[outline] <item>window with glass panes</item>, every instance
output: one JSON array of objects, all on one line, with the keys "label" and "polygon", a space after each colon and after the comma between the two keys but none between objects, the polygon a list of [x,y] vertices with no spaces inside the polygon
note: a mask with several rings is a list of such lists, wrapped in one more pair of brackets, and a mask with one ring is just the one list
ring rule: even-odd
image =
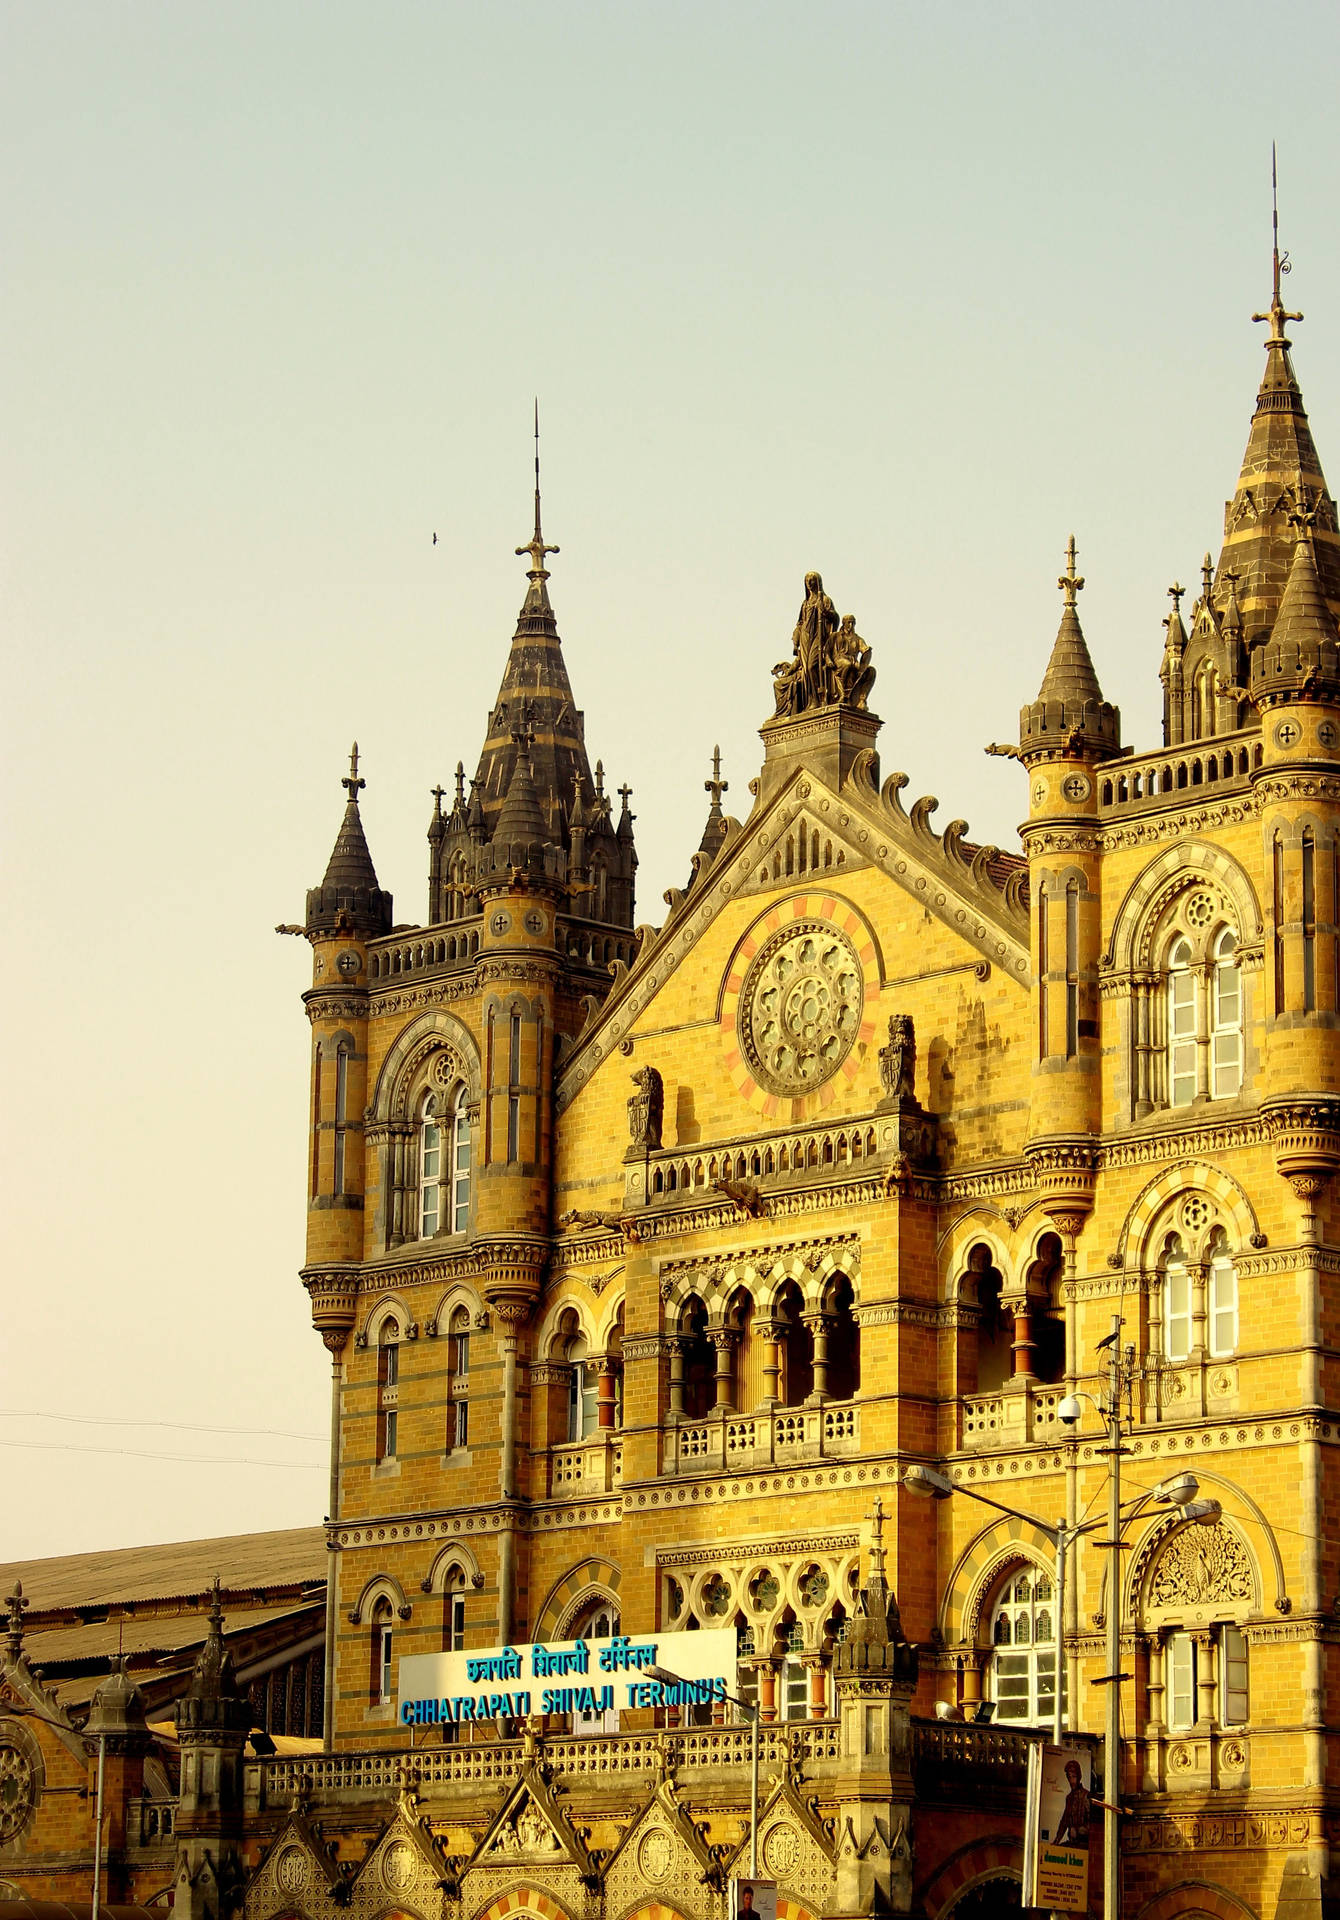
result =
[{"label": "window with glass panes", "polygon": [[1183,939],[1176,942],[1169,955],[1167,1002],[1169,1100],[1172,1105],[1190,1104],[1195,1097],[1197,1074],[1196,985],[1191,966],[1192,953],[1189,942]]},{"label": "window with glass panes", "polygon": [[587,1342],[578,1338],[570,1344],[566,1357],[571,1370],[569,1379],[568,1438],[571,1443],[593,1436],[598,1428],[598,1375],[596,1367],[587,1358]]},{"label": "window with glass panes", "polygon": [[992,1693],[997,1721],[1038,1725],[1053,1720],[1056,1678],[1056,1620],[1052,1577],[1030,1566],[1014,1572],[1003,1588],[992,1618]]},{"label": "window with glass panes", "polygon": [[1225,928],[1218,935],[1212,950],[1210,1042],[1211,1046],[1211,1093],[1214,1098],[1230,1097],[1240,1090],[1242,1079],[1242,999],[1241,976],[1237,960],[1237,939],[1231,929]]},{"label": "window with glass panes", "polygon": [[1235,1266],[1227,1246],[1227,1239],[1222,1228],[1217,1228],[1211,1240],[1208,1292],[1209,1349],[1211,1356],[1218,1358],[1234,1354],[1238,1344],[1238,1284]]},{"label": "window with glass panes", "polygon": [[451,1115],[451,1223],[453,1233],[468,1232],[472,1151],[471,1126],[463,1088],[458,1092]]},{"label": "window with glass panes", "polygon": [[1249,1708],[1247,1643],[1240,1629],[1231,1623],[1221,1623],[1213,1628],[1209,1646],[1200,1643],[1192,1633],[1180,1629],[1170,1633],[1165,1644],[1165,1710],[1167,1726],[1173,1730],[1188,1730],[1199,1722],[1202,1707],[1201,1684],[1207,1678],[1202,1665],[1207,1658],[1213,1659],[1214,1722],[1223,1727],[1246,1726]]},{"label": "window with glass panes", "polygon": [[809,1672],[800,1657],[805,1645],[804,1628],[798,1623],[793,1623],[784,1630],[783,1642],[785,1653],[778,1679],[777,1712],[779,1720],[805,1720],[808,1716]]},{"label": "window with glass panes", "polygon": [[1191,1284],[1183,1245],[1179,1237],[1174,1236],[1167,1242],[1163,1264],[1163,1342],[1165,1359],[1179,1363],[1188,1357],[1191,1347]]},{"label": "window with glass panes", "polygon": [[378,1356],[378,1419],[377,1450],[379,1459],[390,1459],[396,1455],[398,1435],[398,1356],[399,1328],[396,1322],[388,1320],[384,1323],[379,1337]]},{"label": "window with glass panes", "polygon": [[435,1096],[428,1095],[422,1106],[419,1141],[420,1206],[420,1237],[431,1237],[438,1232],[441,1215],[442,1134],[437,1120]]},{"label": "window with glass panes", "polygon": [[372,1617],[371,1662],[371,1681],[370,1694],[372,1705],[384,1705],[390,1703],[392,1695],[393,1615],[390,1601],[381,1596],[375,1604]]},{"label": "window with glass panes", "polygon": [[470,1318],[467,1309],[462,1306],[453,1311],[449,1325],[448,1352],[448,1392],[446,1452],[467,1447],[469,1438],[469,1406]]}]

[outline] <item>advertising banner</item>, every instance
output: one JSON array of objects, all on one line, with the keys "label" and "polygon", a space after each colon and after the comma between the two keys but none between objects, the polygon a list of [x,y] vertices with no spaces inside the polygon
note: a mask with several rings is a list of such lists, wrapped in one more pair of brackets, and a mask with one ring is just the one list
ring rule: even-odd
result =
[{"label": "advertising banner", "polygon": [[1091,1813],[1091,1756],[1087,1748],[1050,1745],[1038,1742],[1030,1746],[1026,1795],[1023,1905],[1076,1914],[1088,1911],[1089,1847]]},{"label": "advertising banner", "polygon": [[[657,1634],[634,1640],[625,1635],[552,1643],[528,1643],[447,1653],[402,1656],[399,1663],[398,1721],[405,1726],[428,1726],[546,1714],[604,1715],[632,1708],[712,1704],[736,1688],[736,1638],[734,1628]],[[645,1676],[654,1665],[680,1676],[674,1686]]]},{"label": "advertising banner", "polygon": [[775,1881],[767,1880],[737,1878],[730,1881],[730,1920],[777,1920],[778,1889]]}]

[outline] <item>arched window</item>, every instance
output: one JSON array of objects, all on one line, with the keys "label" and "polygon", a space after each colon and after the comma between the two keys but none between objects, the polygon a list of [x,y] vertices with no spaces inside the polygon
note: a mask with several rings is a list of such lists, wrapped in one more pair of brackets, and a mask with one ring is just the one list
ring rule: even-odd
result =
[{"label": "arched window", "polygon": [[371,1642],[370,1703],[375,1706],[391,1704],[392,1698],[393,1614],[390,1600],[383,1596],[375,1602],[372,1613]]},{"label": "arched window", "polygon": [[[600,1595],[581,1607],[563,1633],[565,1640],[589,1640],[610,1638],[620,1633],[620,1614],[617,1604]],[[618,1708],[608,1713],[575,1711],[570,1718],[573,1734],[594,1734],[619,1731]]]},{"label": "arched window", "polygon": [[1173,1234],[1166,1243],[1162,1264],[1163,1286],[1163,1356],[1170,1362],[1186,1361],[1191,1349],[1192,1325],[1191,1283],[1183,1244],[1179,1236]]},{"label": "arched window", "polygon": [[432,1237],[440,1230],[442,1207],[442,1131],[438,1122],[436,1097],[430,1093],[424,1097],[420,1112],[419,1145],[419,1237]]},{"label": "arched window", "polygon": [[1224,1231],[1221,1227],[1215,1229],[1209,1244],[1210,1261],[1208,1285],[1209,1352],[1212,1357],[1221,1358],[1233,1354],[1237,1349],[1239,1324],[1237,1274]]},{"label": "arched window", "polygon": [[700,1419],[713,1409],[715,1402],[715,1351],[707,1335],[707,1309],[695,1294],[686,1302],[680,1317],[679,1336],[682,1341],[683,1411],[688,1419]]},{"label": "arched window", "polygon": [[809,1670],[800,1658],[805,1646],[804,1629],[797,1621],[782,1627],[783,1658],[777,1684],[777,1716],[779,1720],[796,1721],[807,1719],[809,1711]]},{"label": "arched window", "polygon": [[459,1306],[452,1312],[448,1334],[448,1361],[446,1447],[448,1453],[468,1446],[469,1436],[470,1315],[464,1306]]},{"label": "arched window", "polygon": [[397,1453],[398,1431],[398,1364],[400,1329],[393,1317],[383,1321],[378,1340],[377,1456],[379,1462],[393,1459]]},{"label": "arched window", "polygon": [[1195,1096],[1197,1080],[1196,981],[1191,967],[1192,953],[1190,942],[1180,938],[1169,952],[1167,992],[1168,1072],[1170,1105],[1191,1104]]},{"label": "arched window", "polygon": [[465,1088],[457,1088],[450,1112],[448,1124],[450,1196],[450,1230],[458,1235],[469,1230],[469,1211],[472,1162],[472,1133]]},{"label": "arched window", "polygon": [[584,1336],[578,1334],[568,1341],[564,1356],[569,1369],[567,1438],[570,1443],[590,1438],[598,1429],[598,1371],[589,1358],[588,1344]]},{"label": "arched window", "polygon": [[1187,1731],[1206,1718],[1224,1729],[1246,1726],[1249,1710],[1248,1669],[1248,1645],[1239,1627],[1230,1623],[1219,1623],[1207,1634],[1177,1629],[1169,1633],[1164,1647],[1166,1723],[1170,1731]]},{"label": "arched window", "polygon": [[1232,1097],[1240,1090],[1242,1079],[1242,1053],[1243,1049],[1241,979],[1237,957],[1237,937],[1229,927],[1220,931],[1211,948],[1212,959],[1210,1026],[1211,1058],[1211,1091],[1214,1098]]},{"label": "arched window", "polygon": [[1053,1584],[1049,1575],[1028,1565],[1014,1570],[1002,1589],[991,1621],[992,1659],[991,1695],[996,1704],[996,1719],[1000,1722],[1037,1725],[1053,1721],[1056,1679],[1057,1627]]},{"label": "arched window", "polygon": [[777,1394],[779,1404],[786,1407],[801,1406],[814,1389],[811,1334],[802,1321],[804,1303],[798,1287],[793,1280],[786,1282],[778,1296],[774,1309],[779,1367]]},{"label": "arched window", "polygon": [[465,1624],[465,1575],[458,1565],[449,1569],[444,1582],[443,1595],[442,1647],[443,1652],[459,1651],[464,1647]]}]

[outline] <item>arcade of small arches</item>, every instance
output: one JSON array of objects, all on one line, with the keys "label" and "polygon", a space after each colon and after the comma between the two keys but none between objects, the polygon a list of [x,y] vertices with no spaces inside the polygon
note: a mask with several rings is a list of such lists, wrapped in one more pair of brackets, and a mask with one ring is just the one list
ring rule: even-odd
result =
[{"label": "arcade of small arches", "polygon": [[765,1276],[749,1273],[716,1288],[700,1290],[690,1282],[666,1305],[669,1355],[669,1416],[672,1422],[774,1407],[792,1407],[853,1398],[860,1389],[860,1333],[856,1310],[856,1283],[841,1266],[824,1272],[782,1270]]}]

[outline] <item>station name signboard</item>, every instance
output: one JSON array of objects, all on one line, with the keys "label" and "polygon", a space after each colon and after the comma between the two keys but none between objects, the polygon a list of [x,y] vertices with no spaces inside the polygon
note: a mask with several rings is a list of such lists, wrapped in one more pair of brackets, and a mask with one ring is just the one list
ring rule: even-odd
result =
[{"label": "station name signboard", "polygon": [[[427,1726],[545,1714],[606,1714],[628,1709],[712,1704],[736,1689],[736,1632],[729,1628],[666,1633],[635,1640],[626,1635],[402,1657],[399,1663],[398,1719],[403,1726]],[[653,1666],[678,1675],[675,1685],[646,1677]]]}]

